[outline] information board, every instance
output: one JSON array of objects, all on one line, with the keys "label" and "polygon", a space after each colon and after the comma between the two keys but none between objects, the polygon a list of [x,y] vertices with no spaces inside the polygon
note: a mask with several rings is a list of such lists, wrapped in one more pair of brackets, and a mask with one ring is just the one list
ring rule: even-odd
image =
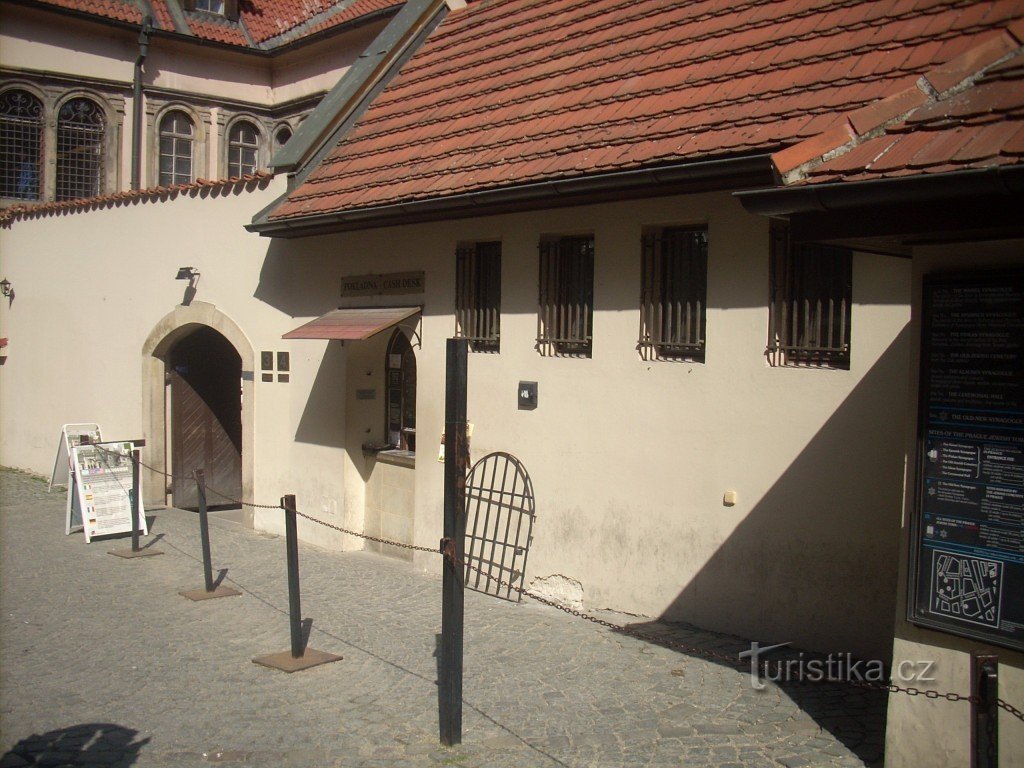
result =
[{"label": "information board", "polygon": [[48,493],[55,484],[67,484],[66,521],[66,535],[82,528],[81,504],[76,485],[73,478],[74,469],[72,465],[72,450],[76,445],[101,442],[102,438],[99,425],[95,423],[62,424],[54,466],[48,488]]},{"label": "information board", "polygon": [[[132,509],[133,477],[131,453],[133,445],[130,441],[76,445],[72,450],[74,480],[80,501],[86,542],[90,542],[93,537],[132,531]],[[149,535],[141,500],[141,479],[140,475],[140,533]]]},{"label": "information board", "polygon": [[913,526],[909,612],[911,622],[1024,651],[1024,269],[1007,272],[929,276],[924,279],[917,501]]}]

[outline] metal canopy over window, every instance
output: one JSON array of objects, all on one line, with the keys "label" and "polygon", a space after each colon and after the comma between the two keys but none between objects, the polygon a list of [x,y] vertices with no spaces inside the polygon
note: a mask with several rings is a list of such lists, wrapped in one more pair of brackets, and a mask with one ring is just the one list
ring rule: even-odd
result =
[{"label": "metal canopy over window", "polygon": [[283,339],[308,339],[365,340],[421,312],[421,307],[406,307],[349,308],[333,310],[283,335]]}]

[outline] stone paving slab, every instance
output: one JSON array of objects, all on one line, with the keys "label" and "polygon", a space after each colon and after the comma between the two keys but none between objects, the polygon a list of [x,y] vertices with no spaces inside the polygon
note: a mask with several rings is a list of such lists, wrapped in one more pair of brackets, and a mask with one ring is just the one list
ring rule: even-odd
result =
[{"label": "stone paving slab", "polygon": [[[151,543],[166,556],[125,560],[107,555],[111,541],[85,544],[81,534],[64,535],[64,493],[46,493],[46,482],[20,472],[0,471],[0,768],[29,765],[354,767],[415,766],[513,767],[534,766],[858,766],[880,764],[886,698],[847,687],[767,685],[763,692],[751,689],[749,673],[626,636],[528,601],[518,605],[467,591],[463,744],[451,750],[438,746],[437,651],[440,628],[440,576],[425,575],[403,561],[371,553],[338,553],[300,545],[303,617],[312,618],[311,647],[344,656],[344,660],[290,675],[253,664],[251,658],[289,647],[287,588],[283,539],[223,523],[211,529],[214,568],[228,570],[224,582],[243,596],[192,603],[178,592],[203,585],[197,515],[174,509],[151,511]],[[704,647],[739,650],[748,642],[682,625],[644,622],[644,631]],[[637,619],[603,612],[602,618],[625,624]]]}]

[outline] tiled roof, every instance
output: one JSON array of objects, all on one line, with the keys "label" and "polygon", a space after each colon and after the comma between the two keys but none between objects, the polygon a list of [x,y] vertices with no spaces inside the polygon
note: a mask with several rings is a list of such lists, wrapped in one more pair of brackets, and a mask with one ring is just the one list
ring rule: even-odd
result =
[{"label": "tiled roof", "polygon": [[218,180],[199,179],[190,183],[156,187],[115,193],[70,201],[29,204],[21,204],[0,209],[0,226],[9,227],[15,221],[51,215],[74,213],[141,202],[154,202],[171,200],[181,195],[219,195],[244,190],[248,191],[266,187],[275,174],[261,171],[253,174]]},{"label": "tiled roof", "polygon": [[996,30],[1024,17],[1024,0],[969,1],[885,0],[696,0],[507,0],[478,3],[451,13],[328,157],[270,216],[271,221],[389,205],[603,173],[770,152],[817,135],[834,123],[836,114],[859,108],[914,82],[921,73],[966,52]]},{"label": "tiled roof", "polygon": [[[815,158],[792,170],[787,180],[791,182],[818,182],[859,181],[1021,164],[1024,160],[1024,52],[1018,39],[1010,57],[982,71],[966,73],[967,77],[956,83],[955,77],[942,80],[929,73],[924,76],[928,84],[893,96],[890,102],[898,112],[894,120],[885,120],[885,113],[862,123],[851,121],[854,137],[827,152],[814,148]],[[1000,49],[991,46],[989,57],[1000,60]],[[936,82],[951,85],[944,93],[937,91]],[[1024,39],[1023,24],[1019,32]]]},{"label": "tiled roof", "polygon": [[52,5],[112,20],[141,23],[144,7],[151,7],[155,28],[166,31],[186,31],[177,29],[169,4],[174,4],[176,11],[180,10],[188,25],[188,33],[202,40],[213,41],[235,46],[267,49],[375,14],[398,9],[404,0],[239,0],[239,20],[233,21],[208,13],[182,11],[182,0],[94,0],[34,0],[40,6]]}]

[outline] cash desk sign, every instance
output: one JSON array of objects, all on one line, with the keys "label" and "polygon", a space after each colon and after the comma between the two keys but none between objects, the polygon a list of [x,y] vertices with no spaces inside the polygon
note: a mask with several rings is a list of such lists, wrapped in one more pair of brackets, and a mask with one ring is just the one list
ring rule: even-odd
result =
[{"label": "cash desk sign", "polygon": [[347,297],[381,295],[415,294],[425,292],[425,272],[421,271],[400,273],[347,276],[341,278],[341,297]]}]

